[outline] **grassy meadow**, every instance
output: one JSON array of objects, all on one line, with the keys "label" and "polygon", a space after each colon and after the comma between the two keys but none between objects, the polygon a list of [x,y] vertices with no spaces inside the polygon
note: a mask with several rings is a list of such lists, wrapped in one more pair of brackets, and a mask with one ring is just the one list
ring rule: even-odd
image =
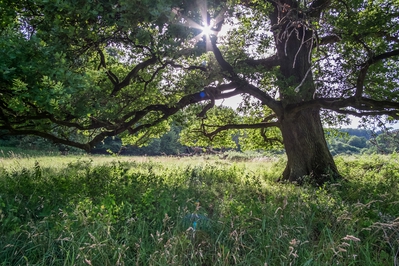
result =
[{"label": "grassy meadow", "polygon": [[336,162],[345,180],[318,188],[307,185],[301,187],[290,184],[275,183],[284,166],[284,157],[233,160],[229,158],[222,160],[217,157],[159,158],[141,157],[25,155],[8,151],[0,153],[0,265],[241,265],[399,265],[399,156],[395,154],[386,156],[378,155],[337,157]]}]

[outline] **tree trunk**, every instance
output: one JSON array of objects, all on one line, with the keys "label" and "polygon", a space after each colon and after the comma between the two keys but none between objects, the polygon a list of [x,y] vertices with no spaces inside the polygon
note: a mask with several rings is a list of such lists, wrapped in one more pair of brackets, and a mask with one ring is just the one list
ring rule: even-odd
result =
[{"label": "tree trunk", "polygon": [[270,19],[275,30],[273,30],[279,63],[278,85],[283,112],[279,116],[280,127],[288,160],[287,165],[280,180],[301,183],[307,181],[316,185],[320,185],[339,176],[336,166],[325,139],[319,109],[306,109],[299,111],[289,111],[288,106],[312,100],[315,96],[316,89],[313,78],[311,58],[314,42],[316,38],[312,28],[308,26],[306,21],[310,19],[317,21],[319,14],[315,12],[315,17],[309,18],[307,13],[302,12],[298,0],[280,0],[273,1],[274,11],[270,13]]},{"label": "tree trunk", "polygon": [[316,185],[321,185],[326,182],[337,179],[339,176],[335,163],[326,143],[318,109],[306,109],[292,116],[287,115],[281,121],[281,129],[288,161],[281,180],[283,181],[296,182],[300,184],[306,181]]}]

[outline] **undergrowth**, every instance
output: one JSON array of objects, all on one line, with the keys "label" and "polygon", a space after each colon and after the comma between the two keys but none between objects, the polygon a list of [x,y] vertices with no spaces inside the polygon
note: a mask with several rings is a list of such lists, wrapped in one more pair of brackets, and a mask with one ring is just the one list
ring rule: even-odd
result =
[{"label": "undergrowth", "polygon": [[398,155],[366,157],[338,157],[337,164],[346,181],[326,185],[320,188],[275,183],[278,176],[283,170],[284,162],[275,160],[252,163],[236,163],[226,160],[181,162],[177,159],[169,159],[168,163],[148,159],[137,161],[131,158],[116,157],[109,162],[98,164],[95,158],[76,158],[56,167],[49,162],[38,160],[26,167],[21,160],[17,165],[4,164],[0,171],[0,265],[334,265],[398,265],[399,247],[399,193],[398,184],[399,178]]}]

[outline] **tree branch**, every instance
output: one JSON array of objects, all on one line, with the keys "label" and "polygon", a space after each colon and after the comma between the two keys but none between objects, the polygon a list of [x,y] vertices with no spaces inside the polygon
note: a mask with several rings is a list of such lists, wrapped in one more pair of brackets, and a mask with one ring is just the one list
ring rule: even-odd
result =
[{"label": "tree branch", "polygon": [[89,152],[91,148],[89,144],[84,144],[73,141],[68,140],[57,137],[49,133],[44,132],[36,130],[29,130],[25,129],[21,130],[15,129],[11,129],[13,130],[6,134],[9,135],[33,135],[41,137],[49,140],[56,144],[63,144],[69,146],[75,147],[86,151]]},{"label": "tree branch", "polygon": [[252,67],[262,67],[263,70],[270,70],[277,66],[279,66],[278,56],[276,55],[274,55],[264,59],[249,59],[242,61],[244,63]]},{"label": "tree branch", "polygon": [[234,79],[238,78],[237,77],[237,75],[234,70],[234,69],[224,58],[221,52],[217,46],[216,43],[216,38],[210,38],[211,43],[212,47],[212,51],[215,57],[222,69],[223,70],[229,73],[230,77]]},{"label": "tree branch", "polygon": [[377,113],[373,114],[374,116],[378,113],[382,115],[386,114],[391,116],[396,117],[399,112],[399,103],[390,101],[380,101],[362,97],[359,99],[352,97],[343,99],[339,98],[325,98],[315,99],[310,101],[293,104],[286,106],[287,113],[294,115],[302,110],[310,108],[321,108],[343,113],[344,112],[352,112],[354,111],[344,109],[347,108],[353,108],[357,110],[364,111],[371,111],[366,114],[366,112],[358,112],[358,116],[370,115],[372,111]]},{"label": "tree branch", "polygon": [[136,76],[140,70],[141,70],[147,67],[156,63],[157,62],[157,58],[156,56],[152,56],[152,57],[136,65],[126,76],[120,83],[116,85],[114,89],[111,93],[111,96],[115,96],[121,89],[129,85],[132,78]]},{"label": "tree branch", "polygon": [[330,0],[316,0],[314,1],[313,1],[309,8],[309,12],[308,13],[310,17],[319,17],[322,11],[329,7],[332,1]]},{"label": "tree branch", "polygon": [[[78,123],[57,120],[54,116],[44,112],[43,114],[33,118],[42,119],[49,119],[52,123],[63,126],[76,128],[82,130],[88,130],[103,129],[103,131],[95,136],[92,140],[86,143],[81,143],[62,138],[52,134],[52,133],[29,129],[30,125],[26,125],[23,129],[15,127],[9,118],[15,118],[12,116],[10,117],[4,113],[2,108],[0,108],[0,116],[2,121],[2,125],[0,128],[7,131],[7,135],[35,135],[49,140],[53,142],[67,145],[79,148],[89,152],[95,145],[106,137],[118,135],[127,130],[132,134],[136,133],[144,129],[155,125],[165,120],[183,108],[191,104],[200,102],[204,100],[200,92],[188,95],[181,98],[179,102],[172,106],[166,105],[150,105],[141,110],[131,112],[116,121],[112,124],[108,122],[100,121],[92,117],[92,123],[88,126],[84,126]],[[159,118],[149,123],[140,125],[140,120],[150,112],[159,112],[160,114]],[[227,89],[228,85],[227,84],[223,87]]]},{"label": "tree branch", "polygon": [[119,83],[119,81],[117,77],[112,71],[107,69],[105,61],[105,57],[104,54],[101,49],[98,49],[98,52],[100,56],[100,64],[98,68],[99,70],[101,66],[102,67],[106,70],[106,73],[112,84],[115,86]]},{"label": "tree branch", "polygon": [[202,66],[197,66],[191,65],[187,67],[185,67],[182,65],[178,64],[171,60],[168,60],[164,63],[167,65],[169,65],[175,68],[180,68],[188,70],[200,70],[205,72],[207,69],[206,67]]},{"label": "tree branch", "polygon": [[364,63],[361,68],[356,82],[356,86],[355,97],[356,99],[360,99],[360,97],[362,97],[364,89],[364,84],[368,70],[371,65],[383,60],[391,57],[398,56],[399,54],[399,49],[395,50],[378,55],[371,58]]},{"label": "tree branch", "polygon": [[387,115],[399,120],[399,112],[398,110],[390,111],[389,110],[383,111],[366,111],[360,112],[352,110],[345,110],[340,109],[336,110],[333,110],[338,113],[352,115],[357,117],[370,116],[376,116]]},{"label": "tree branch", "polygon": [[212,140],[216,135],[222,131],[233,129],[261,129],[273,127],[280,127],[280,124],[277,122],[271,122],[267,123],[247,124],[228,124],[221,126],[215,126],[213,127],[218,127],[217,129],[213,131],[208,133],[206,132],[202,132],[204,135]]},{"label": "tree branch", "polygon": [[318,42],[316,46],[314,47],[321,46],[329,44],[336,43],[340,41],[341,41],[341,37],[337,35],[330,35],[328,36],[324,36],[317,40]]},{"label": "tree branch", "polygon": [[235,73],[234,69],[224,58],[216,44],[216,38],[211,39],[212,49],[216,59],[223,70],[230,74],[229,80],[230,79],[237,84],[237,90],[239,90],[243,93],[247,93],[256,98],[260,100],[262,104],[266,105],[274,111],[278,115],[282,113],[282,105],[271,97],[266,93],[255,86],[251,84],[245,80],[241,78]]}]

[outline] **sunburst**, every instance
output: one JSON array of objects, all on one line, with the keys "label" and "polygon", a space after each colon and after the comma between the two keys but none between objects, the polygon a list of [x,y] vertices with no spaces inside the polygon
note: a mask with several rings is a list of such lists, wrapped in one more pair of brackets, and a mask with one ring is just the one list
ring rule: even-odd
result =
[{"label": "sunburst", "polygon": [[209,26],[203,26],[202,30],[202,34],[205,36],[209,36],[213,33],[212,30],[212,26],[208,25]]},{"label": "sunburst", "polygon": [[181,17],[180,23],[188,27],[198,29],[202,31],[190,41],[199,42],[202,38],[206,43],[206,47],[207,51],[212,50],[210,39],[212,36],[217,36],[220,30],[219,24],[224,20],[224,14],[227,9],[225,8],[221,10],[217,16],[212,20],[208,11],[207,5],[207,1],[197,1],[198,8],[199,8],[202,20],[201,24],[200,24],[185,16],[181,14],[177,11],[174,12]]}]

